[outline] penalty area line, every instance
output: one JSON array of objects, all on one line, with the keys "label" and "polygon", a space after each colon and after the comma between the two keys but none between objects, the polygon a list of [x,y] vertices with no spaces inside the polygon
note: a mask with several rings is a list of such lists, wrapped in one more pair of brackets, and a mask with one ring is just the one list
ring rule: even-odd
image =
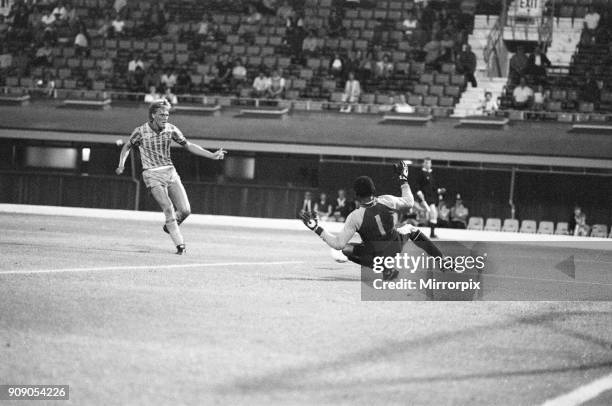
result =
[{"label": "penalty area line", "polygon": [[22,274],[26,275],[37,274],[72,273],[88,272],[109,271],[149,270],[154,269],[174,269],[197,268],[217,267],[238,266],[280,265],[287,265],[304,264],[304,261],[269,261],[265,262],[236,262],[214,263],[200,263],[178,264],[156,265],[128,266],[95,267],[87,268],[76,268],[54,269],[22,270],[10,270],[0,271],[0,275],[15,275]]},{"label": "penalty area line", "polygon": [[588,384],[579,387],[568,393],[552,399],[547,400],[542,406],[577,406],[582,404],[597,397],[601,394],[612,389],[612,373]]}]

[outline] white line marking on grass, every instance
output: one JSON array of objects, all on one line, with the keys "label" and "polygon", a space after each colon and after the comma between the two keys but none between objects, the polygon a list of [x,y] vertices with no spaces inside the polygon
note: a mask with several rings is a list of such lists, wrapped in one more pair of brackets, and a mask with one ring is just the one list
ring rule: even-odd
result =
[{"label": "white line marking on grass", "polygon": [[610,374],[583,386],[579,387],[568,393],[547,401],[541,405],[543,406],[577,406],[597,397],[604,392],[612,389],[612,374]]},{"label": "white line marking on grass", "polygon": [[274,265],[281,265],[304,264],[304,261],[270,261],[268,262],[237,262],[215,263],[200,263],[178,264],[156,265],[130,266],[97,267],[87,268],[46,269],[34,270],[12,270],[0,271],[0,275],[9,274],[41,274],[64,273],[94,272],[99,271],[143,270],[156,269],[174,269],[189,268],[212,267],[243,266]]}]

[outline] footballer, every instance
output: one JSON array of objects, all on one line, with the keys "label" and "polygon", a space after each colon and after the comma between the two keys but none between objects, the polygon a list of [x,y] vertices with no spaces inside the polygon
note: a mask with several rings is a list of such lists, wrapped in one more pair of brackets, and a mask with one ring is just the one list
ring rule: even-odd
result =
[{"label": "footballer", "polygon": [[123,173],[126,160],[132,148],[138,147],[140,154],[143,170],[142,175],[144,183],[163,211],[165,218],[165,224],[162,229],[170,235],[179,255],[185,253],[186,249],[184,240],[179,225],[190,215],[190,204],[181,180],[172,163],[170,149],[171,141],[174,141],[195,155],[215,160],[223,160],[226,153],[222,148],[213,153],[199,146],[188,141],[177,127],[168,123],[169,113],[171,106],[164,98],[151,104],[149,108],[149,121],[138,127],[133,131],[128,142],[123,147],[120,154],[119,163],[115,172],[119,175]]},{"label": "footballer", "polygon": [[[416,227],[409,226],[409,232],[405,234],[399,232],[395,224],[394,213],[401,214],[407,212],[414,204],[414,198],[408,182],[408,164],[403,161],[395,166],[401,182],[401,197],[386,195],[376,196],[375,185],[371,178],[362,175],[356,179],[353,186],[356,197],[358,208],[348,215],[341,231],[335,235],[324,230],[318,223],[316,216],[313,212],[302,212],[300,216],[305,225],[319,236],[332,248],[342,251],[349,260],[363,266],[372,267],[374,257],[383,256],[394,256],[402,250],[403,243],[409,239],[431,256],[438,257],[443,256],[439,249]],[[385,269],[382,273],[383,280],[391,280],[396,278],[399,270],[393,269]],[[360,235],[362,242],[358,244],[349,242],[356,232]]]}]

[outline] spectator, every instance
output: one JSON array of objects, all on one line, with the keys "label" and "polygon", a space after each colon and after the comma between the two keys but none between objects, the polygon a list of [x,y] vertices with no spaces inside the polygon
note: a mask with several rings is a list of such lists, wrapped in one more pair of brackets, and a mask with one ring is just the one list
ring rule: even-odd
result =
[{"label": "spectator", "polygon": [[144,70],[141,66],[137,66],[135,71],[128,78],[128,82],[130,89],[130,91],[135,92],[141,92],[144,88],[144,81],[146,74]]},{"label": "spectator", "polygon": [[156,64],[152,64],[145,70],[145,75],[143,81],[143,88],[138,91],[146,89],[151,89],[152,86],[155,90],[156,89],[161,87],[161,73]]},{"label": "spectator", "polygon": [[11,53],[9,52],[7,44],[2,46],[2,50],[0,53],[0,75],[4,77],[8,76],[8,73],[11,67],[13,62],[13,58]]},{"label": "spectator", "polygon": [[588,236],[590,233],[590,226],[586,222],[586,214],[582,211],[580,206],[575,206],[573,214],[568,224],[568,231],[570,235],[579,236]]},{"label": "spectator", "polygon": [[525,109],[530,107],[533,97],[533,90],[526,85],[526,81],[524,77],[521,77],[519,84],[513,91],[513,97],[514,107],[517,109]]},{"label": "spectator", "polygon": [[286,86],[286,82],[284,78],[282,78],[278,70],[274,70],[272,75],[270,79],[270,85],[268,89],[268,97],[273,99],[278,98],[283,98]]},{"label": "spectator", "polygon": [[164,98],[173,106],[178,104],[178,100],[177,96],[173,93],[172,92],[172,88],[168,87],[165,90],[163,97]]},{"label": "spectator", "polygon": [[51,98],[54,97],[56,85],[50,70],[45,67],[42,72],[42,77],[35,81],[35,85],[37,89],[37,91],[45,97]]},{"label": "spectator", "polygon": [[276,13],[277,17],[282,21],[287,21],[287,20],[292,18],[295,16],[295,12],[287,0],[284,0],[282,6],[279,7]]},{"label": "spectator", "polygon": [[111,25],[110,36],[114,38],[117,37],[121,37],[125,34],[124,30],[125,26],[125,22],[118,13],[111,23]]},{"label": "spectator", "polygon": [[63,1],[59,1],[56,6],[52,11],[53,16],[55,17],[56,21],[65,20],[67,19],[67,16],[68,12],[65,6]]},{"label": "spectator", "polygon": [[310,191],[306,191],[304,195],[304,197],[300,211],[300,213],[308,212],[312,212],[314,209],[314,203],[312,200],[312,194]]},{"label": "spectator", "polygon": [[272,16],[276,14],[276,10],[278,6],[277,4],[277,0],[261,0],[259,7],[262,13]]},{"label": "spectator", "polygon": [[122,12],[127,5],[127,0],[115,0],[113,4],[113,7],[114,11],[118,14]]},{"label": "spectator", "polygon": [[144,98],[144,102],[147,103],[152,103],[160,99],[161,99],[161,95],[157,92],[157,90],[155,86],[150,86],[149,89],[149,93],[146,94]]},{"label": "spectator", "polygon": [[533,104],[532,109],[538,111],[542,110],[544,108],[545,104],[548,100],[547,92],[545,92],[542,85],[538,85],[538,86],[533,96]]},{"label": "spectator", "polygon": [[450,222],[452,227],[455,228],[465,229],[467,227],[467,223],[469,212],[468,208],[464,206],[460,195],[457,193],[455,204],[451,207],[450,212]]},{"label": "spectator", "polygon": [[185,68],[181,68],[179,72],[177,79],[176,88],[176,92],[180,94],[186,94],[191,93],[192,88],[193,84],[191,78],[191,77]]},{"label": "spectator", "polygon": [[85,28],[81,28],[74,39],[75,53],[78,56],[89,56],[89,40],[88,35]]},{"label": "spectator", "polygon": [[474,75],[476,68],[476,55],[472,52],[470,44],[464,44],[462,48],[462,52],[458,56],[457,68],[458,72],[464,74],[466,82],[470,82],[473,87],[477,87],[477,82]]},{"label": "spectator", "polygon": [[340,111],[345,113],[351,112],[351,104],[354,104],[358,102],[361,93],[361,89],[359,81],[355,79],[354,72],[350,72],[348,76],[348,80],[346,81],[344,93],[342,97],[342,101],[344,104]]},{"label": "spectator", "polygon": [[335,203],[333,215],[335,221],[340,222],[344,222],[347,216],[354,210],[354,206],[353,202],[347,199],[345,190],[340,188],[337,192],[338,196]]},{"label": "spectator", "polygon": [[232,89],[237,90],[239,94],[241,88],[245,85],[247,78],[247,69],[243,64],[241,59],[237,58],[235,61],[234,66],[231,72],[231,85]]},{"label": "spectator", "polygon": [[327,221],[331,217],[333,213],[333,208],[332,204],[328,199],[326,193],[321,193],[319,200],[315,203],[314,208],[316,212],[319,219],[323,221]]},{"label": "spectator", "polygon": [[344,68],[344,63],[339,53],[335,53],[333,58],[331,59],[329,67],[330,74],[335,78],[338,79],[342,77],[343,76]]},{"label": "spectator", "polygon": [[417,27],[418,21],[412,11],[408,11],[402,23],[402,28],[407,39],[411,39]]},{"label": "spectator", "polygon": [[438,59],[442,54],[442,49],[440,40],[438,38],[434,38],[426,44],[423,48],[423,52],[425,52],[425,62],[427,65],[435,67],[437,63]]},{"label": "spectator", "polygon": [[111,36],[112,36],[112,24],[109,16],[107,15],[106,15],[103,20],[101,20],[96,31],[96,35],[103,38],[107,38]]},{"label": "spectator", "polygon": [[174,15],[174,16],[171,22],[167,24],[166,28],[166,32],[167,32],[166,36],[170,41],[175,43],[180,41],[181,34],[182,32],[179,17],[178,15]]},{"label": "spectator", "polygon": [[302,46],[302,51],[303,55],[308,56],[316,55],[318,50],[319,45],[319,41],[315,36],[313,31],[309,31],[303,41]]},{"label": "spectator", "polygon": [[43,32],[43,38],[46,40],[54,40],[55,38],[56,32],[55,28],[56,24],[56,18],[52,11],[50,10],[40,18],[41,20]]},{"label": "spectator", "polygon": [[342,36],[344,32],[343,23],[343,19],[336,9],[332,9],[331,13],[328,19],[328,23],[327,32],[328,36],[335,37]]},{"label": "spectator", "polygon": [[589,6],[588,10],[584,17],[584,25],[585,31],[587,31],[590,36],[594,37],[600,21],[600,15],[594,10],[592,6]]},{"label": "spectator", "polygon": [[216,81],[219,84],[226,84],[230,79],[232,71],[232,65],[229,59],[228,54],[222,54],[216,65],[217,71],[218,69]]},{"label": "spectator", "polygon": [[257,25],[261,22],[262,18],[262,17],[261,13],[259,13],[253,4],[249,4],[248,9],[248,17],[246,18],[246,22],[251,25]]},{"label": "spectator", "polygon": [[6,20],[4,15],[0,14],[0,41],[4,44],[7,40],[10,27],[8,23]]},{"label": "spectator", "polygon": [[53,50],[50,45],[49,41],[45,41],[43,46],[37,49],[33,62],[33,66],[52,66],[52,59]]},{"label": "spectator", "polygon": [[487,91],[486,90],[484,100],[482,100],[481,105],[479,109],[482,113],[482,114],[487,116],[495,114],[499,107],[498,106],[497,100],[493,99],[492,94],[491,92]]},{"label": "spectator", "polygon": [[521,78],[527,73],[527,69],[529,64],[529,60],[524,51],[523,47],[519,46],[516,53],[510,58],[509,67],[509,76],[510,84],[517,84]]},{"label": "spectator", "polygon": [[394,65],[390,60],[388,55],[384,54],[381,60],[378,60],[375,65],[375,77],[381,79],[385,79],[389,78],[392,74],[394,69]]},{"label": "spectator", "polygon": [[100,79],[105,80],[111,79],[113,75],[114,65],[112,58],[111,59],[107,50],[105,50],[103,58],[98,63]]},{"label": "spectator", "polygon": [[268,94],[271,82],[270,78],[265,76],[265,74],[262,69],[259,74],[254,80],[252,87],[252,97],[257,98],[262,98]]},{"label": "spectator", "polygon": [[164,90],[169,88],[171,89],[176,85],[177,81],[177,77],[173,69],[171,68],[166,68],[164,74],[163,73],[160,79],[160,80],[162,87]]},{"label": "spectator", "polygon": [[586,82],[583,88],[582,87],[582,92],[581,99],[587,102],[594,103],[600,103],[601,91],[598,85],[596,80],[592,77],[591,73],[587,71],[586,76]]},{"label": "spectator", "polygon": [[212,36],[212,31],[214,24],[213,16],[206,12],[203,16],[198,26],[197,37],[200,42],[209,40],[214,39]]},{"label": "spectator", "polygon": [[438,221],[437,226],[439,227],[446,228],[450,227],[450,210],[447,204],[444,200],[440,200],[438,204]]},{"label": "spectator", "polygon": [[529,57],[528,70],[530,74],[534,76],[534,79],[539,83],[545,81],[546,77],[546,68],[552,65],[551,63],[544,53],[543,54],[539,46],[534,49],[533,54]]}]

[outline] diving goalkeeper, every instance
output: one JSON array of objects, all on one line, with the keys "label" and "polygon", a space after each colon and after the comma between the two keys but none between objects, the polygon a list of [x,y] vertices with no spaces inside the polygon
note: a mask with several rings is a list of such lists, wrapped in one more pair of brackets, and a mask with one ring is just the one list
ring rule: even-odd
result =
[{"label": "diving goalkeeper", "polygon": [[[318,223],[315,212],[303,212],[300,216],[305,225],[317,234],[331,247],[342,251],[345,256],[353,262],[371,268],[373,264],[374,257],[385,256],[394,256],[402,251],[403,243],[410,240],[432,257],[443,257],[441,252],[417,227],[409,226],[407,233],[400,233],[395,225],[394,213],[402,214],[410,210],[414,203],[414,197],[408,182],[408,164],[403,161],[395,165],[401,184],[402,193],[400,197],[389,195],[376,196],[376,191],[374,183],[370,177],[361,176],[356,179],[353,186],[356,196],[358,208],[349,214],[341,232],[335,235],[324,230]],[[385,269],[382,273],[383,280],[392,280],[396,278],[399,272],[395,269]],[[361,236],[362,243],[348,243],[356,232]]]}]

